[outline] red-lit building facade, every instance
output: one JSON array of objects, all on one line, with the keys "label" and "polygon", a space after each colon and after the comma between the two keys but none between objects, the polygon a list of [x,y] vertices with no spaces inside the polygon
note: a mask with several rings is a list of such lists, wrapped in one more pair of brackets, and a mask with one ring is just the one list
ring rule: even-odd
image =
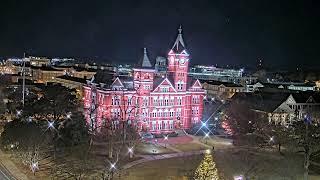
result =
[{"label": "red-lit building facade", "polygon": [[87,83],[84,88],[84,106],[87,111],[87,117],[89,125],[98,127],[111,120],[117,124],[123,121],[134,124],[143,129],[153,133],[161,133],[170,132],[177,128],[181,128],[185,129],[190,128],[193,124],[201,121],[203,109],[203,100],[205,93],[199,80],[195,80],[188,77],[188,73],[189,55],[187,51],[182,37],[181,28],[179,28],[179,32],[176,40],[167,57],[168,63],[168,70],[167,74],[160,77],[155,77],[155,70],[148,57],[146,49],[144,49],[144,56],[137,66],[133,70],[133,77],[127,78],[116,77],[109,83],[98,83],[93,80]]}]

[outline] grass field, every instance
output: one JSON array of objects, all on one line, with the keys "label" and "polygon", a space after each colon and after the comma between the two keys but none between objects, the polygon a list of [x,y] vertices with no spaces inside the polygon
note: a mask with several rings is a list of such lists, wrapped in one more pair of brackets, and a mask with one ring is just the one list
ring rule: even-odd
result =
[{"label": "grass field", "polygon": [[[250,177],[254,177],[255,179],[268,180],[285,180],[283,179],[297,180],[301,179],[303,174],[303,157],[295,154],[288,154],[284,156],[279,155],[273,152],[269,153],[248,152],[247,150],[241,150],[237,151],[231,150],[223,150],[214,152],[214,158],[220,173],[228,180],[233,179],[233,176],[247,173]],[[120,179],[136,180],[151,179],[155,180],[170,179],[187,179],[188,176],[192,176],[194,171],[197,167],[201,160],[202,155],[183,158],[175,158],[150,162],[132,167],[132,168],[120,173]]]}]

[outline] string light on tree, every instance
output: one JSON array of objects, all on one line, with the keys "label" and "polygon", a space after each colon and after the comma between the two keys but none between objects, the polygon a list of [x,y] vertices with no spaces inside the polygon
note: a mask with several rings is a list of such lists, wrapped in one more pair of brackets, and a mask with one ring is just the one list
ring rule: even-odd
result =
[{"label": "string light on tree", "polygon": [[197,168],[195,172],[194,179],[197,180],[220,180],[218,173],[218,169],[217,171],[216,165],[211,154],[210,150],[206,151],[204,158],[201,162],[199,166]]}]

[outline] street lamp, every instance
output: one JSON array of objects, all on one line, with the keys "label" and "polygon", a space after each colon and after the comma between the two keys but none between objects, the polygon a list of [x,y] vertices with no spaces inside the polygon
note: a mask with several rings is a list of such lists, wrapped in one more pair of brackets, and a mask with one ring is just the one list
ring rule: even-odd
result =
[{"label": "street lamp", "polygon": [[32,162],[30,166],[31,170],[35,176],[36,169],[37,171],[39,169],[38,162]]},{"label": "street lamp", "polygon": [[206,122],[202,122],[202,127],[206,127]]},{"label": "street lamp", "polygon": [[204,137],[206,140],[206,144],[208,144],[209,133],[206,133]]},{"label": "street lamp", "polygon": [[116,163],[111,163],[110,166],[110,170],[115,169],[116,169],[116,165],[115,167]]},{"label": "street lamp", "polygon": [[113,179],[114,172],[116,169],[116,163],[110,163],[110,167],[109,172],[111,172],[111,179]]},{"label": "street lamp", "polygon": [[54,129],[54,121],[48,121],[48,128],[46,129]]},{"label": "street lamp", "polygon": [[271,138],[270,136],[269,142],[274,142],[274,136],[272,136]]},{"label": "street lamp", "polygon": [[32,117],[30,115],[27,120],[28,122],[32,122]]},{"label": "street lamp", "polygon": [[22,114],[22,110],[18,110],[17,112],[17,116],[20,116]]},{"label": "street lamp", "polygon": [[133,147],[129,147],[131,148],[128,148],[129,156],[129,158],[132,158],[133,156]]},{"label": "street lamp", "polygon": [[168,135],[166,135],[165,137],[164,135],[165,147],[166,149],[168,139]]},{"label": "street lamp", "polygon": [[66,116],[68,120],[69,119],[70,119],[72,114],[70,111]]},{"label": "street lamp", "polygon": [[209,137],[209,133],[206,133],[205,136],[205,141],[206,139],[205,144],[207,144],[207,140]]}]

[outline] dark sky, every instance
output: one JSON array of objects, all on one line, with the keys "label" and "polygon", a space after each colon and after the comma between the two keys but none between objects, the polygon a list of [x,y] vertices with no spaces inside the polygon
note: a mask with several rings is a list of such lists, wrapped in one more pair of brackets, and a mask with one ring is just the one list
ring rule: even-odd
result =
[{"label": "dark sky", "polygon": [[91,0],[65,0],[61,1],[31,0],[24,1],[12,0],[0,0],[0,57],[15,56],[21,56],[24,51],[29,54],[52,57],[56,56],[81,57],[94,57],[98,59],[107,59],[117,62],[137,62],[142,55],[143,47],[147,47],[152,60],[158,55],[165,55],[172,46],[176,36],[178,26],[182,24],[184,38],[194,63],[226,65],[238,65],[255,64],[259,58],[264,60],[265,64],[269,66],[293,67],[298,66],[320,66],[319,54],[320,50],[320,7],[316,0],[248,0],[244,1],[238,0],[210,0],[206,1],[198,0],[193,1],[183,0],[158,1],[152,0],[114,0],[103,0],[99,1]]}]

